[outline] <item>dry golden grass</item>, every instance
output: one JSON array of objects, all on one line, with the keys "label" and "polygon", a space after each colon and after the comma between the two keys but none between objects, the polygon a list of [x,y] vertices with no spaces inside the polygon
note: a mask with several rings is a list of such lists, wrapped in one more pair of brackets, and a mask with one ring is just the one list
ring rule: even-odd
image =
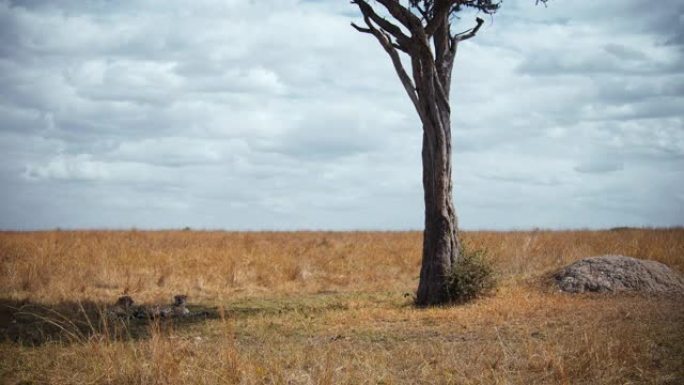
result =
[{"label": "dry golden grass", "polygon": [[[651,298],[636,296],[566,296],[542,284],[540,277],[572,261],[590,255],[621,254],[657,260],[684,272],[684,229],[625,229],[617,231],[468,232],[464,235],[471,248],[486,248],[501,281],[497,292],[467,305],[416,310],[407,296],[416,288],[420,261],[421,233],[350,232],[244,233],[169,231],[0,233],[0,331],[5,337],[0,344],[0,383],[97,384],[635,384],[684,384],[684,301],[680,298]],[[139,302],[168,302],[173,293],[188,293],[191,303],[223,309],[222,317],[199,322],[141,325],[122,330],[97,320],[97,309],[112,303],[122,293],[130,294]],[[16,325],[31,314],[45,316],[48,321]]]}]

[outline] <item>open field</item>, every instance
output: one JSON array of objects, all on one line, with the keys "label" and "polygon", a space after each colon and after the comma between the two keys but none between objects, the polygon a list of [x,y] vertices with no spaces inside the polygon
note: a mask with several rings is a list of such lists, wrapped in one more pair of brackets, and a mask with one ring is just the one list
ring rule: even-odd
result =
[{"label": "open field", "polygon": [[[581,257],[604,254],[622,254],[664,262],[680,272],[684,271],[684,229],[623,229],[610,231],[467,232],[463,235],[471,248],[485,248],[500,278],[497,292],[463,306],[417,309],[410,305],[420,266],[421,234],[417,232],[344,232],[242,233],[178,231],[145,232],[141,231],[64,231],[0,234],[0,384],[263,384],[684,384],[684,299],[588,295],[572,296],[556,292],[541,279],[548,273]],[[192,305],[215,310],[217,317],[195,322],[131,325],[121,328],[98,320],[98,313],[125,292],[142,303],[167,303],[173,294],[188,293]]]}]

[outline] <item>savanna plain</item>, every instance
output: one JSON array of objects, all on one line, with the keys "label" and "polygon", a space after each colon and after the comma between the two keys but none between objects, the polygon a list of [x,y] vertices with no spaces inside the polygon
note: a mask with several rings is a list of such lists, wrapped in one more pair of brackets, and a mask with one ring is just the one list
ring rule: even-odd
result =
[{"label": "savanna plain", "polygon": [[[18,384],[684,384],[684,299],[674,296],[649,297],[637,295],[571,295],[558,292],[549,281],[551,272],[585,256],[620,254],[663,262],[679,272],[684,271],[684,229],[624,229],[597,231],[464,232],[462,236],[470,249],[485,249],[499,281],[493,292],[462,305],[419,309],[412,305],[420,268],[421,232],[301,232],[97,231],[1,232],[0,237],[0,384]],[[169,303],[174,294],[187,294],[191,310],[207,315],[183,320],[125,321],[108,318],[106,309],[125,293],[141,304]]]}]

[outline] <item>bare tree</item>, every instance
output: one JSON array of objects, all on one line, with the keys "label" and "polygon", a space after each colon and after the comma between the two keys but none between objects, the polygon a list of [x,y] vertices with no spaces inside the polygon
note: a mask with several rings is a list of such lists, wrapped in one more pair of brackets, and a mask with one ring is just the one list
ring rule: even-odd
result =
[{"label": "bare tree", "polygon": [[[449,300],[448,289],[449,276],[461,253],[457,220],[452,197],[451,132],[451,112],[449,99],[453,64],[459,44],[475,36],[483,25],[483,19],[477,17],[472,28],[453,34],[452,27],[460,12],[469,9],[485,14],[493,14],[500,8],[500,2],[489,0],[375,0],[372,5],[367,0],[352,0],[351,3],[357,5],[362,14],[366,26],[352,25],[356,30],[373,35],[388,54],[403,86],[420,118],[423,128],[422,160],[425,213],[425,226],[423,240],[422,264],[416,302],[420,306],[439,304]],[[411,64],[411,75],[407,72],[401,60],[400,54],[406,54]]]}]

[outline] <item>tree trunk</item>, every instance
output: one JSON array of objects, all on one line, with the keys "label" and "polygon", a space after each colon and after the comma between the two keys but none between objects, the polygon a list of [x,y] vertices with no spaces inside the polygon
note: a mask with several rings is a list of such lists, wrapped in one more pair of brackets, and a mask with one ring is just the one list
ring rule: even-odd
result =
[{"label": "tree trunk", "polygon": [[[457,220],[453,204],[452,193],[450,113],[447,109],[435,114],[423,124],[423,141],[422,150],[423,180],[425,211],[425,226],[423,238],[423,247],[422,264],[416,302],[420,306],[428,306],[444,303],[449,300],[448,285],[452,267],[458,260],[460,256],[460,245],[457,232]],[[439,109],[433,104],[434,111]],[[436,120],[437,124],[429,123]]]},{"label": "tree trunk", "polygon": [[[473,38],[484,22],[480,17],[476,18],[476,26],[469,30],[455,34],[451,33],[450,16],[459,10],[463,2],[445,1],[422,1],[425,7],[422,11],[417,1],[407,8],[398,1],[386,0],[377,0],[410,34],[377,13],[366,0],[351,0],[361,9],[367,29],[351,23],[357,31],[373,34],[389,56],[402,84],[417,112],[423,125],[423,143],[422,152],[425,217],[422,264],[416,302],[419,307],[440,304],[450,301],[448,286],[453,267],[460,259],[461,249],[457,233],[457,221],[452,199],[451,136],[449,94],[453,66],[458,44],[462,41]],[[492,12],[498,8],[498,3],[479,2],[468,6]],[[400,52],[406,53],[411,60],[412,77],[408,75],[399,56]]]}]

